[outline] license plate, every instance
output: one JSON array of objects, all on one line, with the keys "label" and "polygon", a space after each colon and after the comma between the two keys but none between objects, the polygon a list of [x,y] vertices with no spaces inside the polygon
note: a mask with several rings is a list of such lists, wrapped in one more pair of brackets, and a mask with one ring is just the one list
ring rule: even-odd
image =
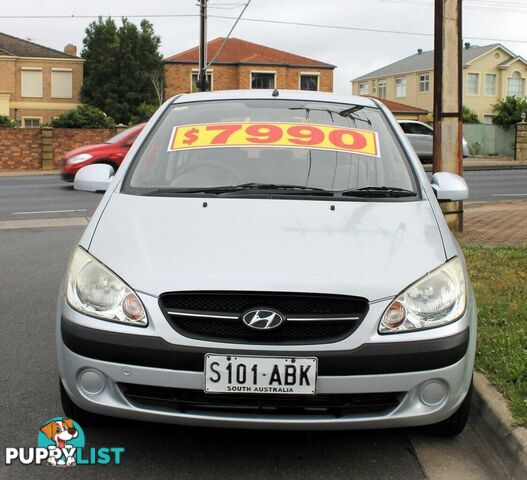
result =
[{"label": "license plate", "polygon": [[312,395],[316,393],[317,366],[317,358],[282,357],[278,358],[207,354],[205,358],[205,383],[204,388],[206,393],[248,393],[271,394],[301,394]]}]

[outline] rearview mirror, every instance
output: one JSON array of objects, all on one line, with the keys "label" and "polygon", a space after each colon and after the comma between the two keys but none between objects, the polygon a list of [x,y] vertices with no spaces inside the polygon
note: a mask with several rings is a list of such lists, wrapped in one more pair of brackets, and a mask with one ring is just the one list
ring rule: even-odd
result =
[{"label": "rearview mirror", "polygon": [[95,164],[82,167],[75,176],[73,188],[76,190],[93,192],[100,191],[106,191],[112,180],[114,175],[114,169],[110,165],[104,164]]},{"label": "rearview mirror", "polygon": [[467,200],[469,197],[469,190],[466,181],[461,176],[447,172],[438,172],[433,174],[431,180],[432,188],[434,189],[436,196],[439,201],[456,201]]}]

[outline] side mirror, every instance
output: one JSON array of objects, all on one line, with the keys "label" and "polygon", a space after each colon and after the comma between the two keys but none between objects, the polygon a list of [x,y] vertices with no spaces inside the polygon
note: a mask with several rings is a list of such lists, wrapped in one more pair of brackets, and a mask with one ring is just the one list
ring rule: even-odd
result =
[{"label": "side mirror", "polygon": [[439,201],[456,201],[467,200],[469,197],[469,190],[466,181],[461,176],[447,172],[438,172],[433,174],[431,180],[431,184]]},{"label": "side mirror", "polygon": [[110,165],[104,164],[95,164],[82,167],[75,176],[73,188],[76,190],[93,192],[100,191],[106,191],[114,175],[114,169]]}]

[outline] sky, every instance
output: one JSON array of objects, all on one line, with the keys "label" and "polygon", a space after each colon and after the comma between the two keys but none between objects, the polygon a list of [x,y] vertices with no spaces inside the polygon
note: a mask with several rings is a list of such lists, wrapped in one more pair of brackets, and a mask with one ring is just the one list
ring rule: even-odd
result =
[{"label": "sky", "polygon": [[[336,65],[334,91],[342,94],[351,93],[350,80],[361,75],[415,53],[419,47],[425,50],[433,49],[433,0],[252,0],[232,36],[312,58]],[[161,54],[169,56],[196,46],[199,40],[199,17],[163,17],[163,15],[198,15],[197,0],[111,0],[70,1],[58,0],[24,0],[17,2],[0,0],[0,31],[61,50],[68,43],[74,43],[81,52],[85,28],[97,16],[128,17],[137,24],[143,18],[149,18],[162,41]],[[463,23],[464,40],[479,45],[501,43],[515,53],[527,57],[527,36],[525,28],[527,17],[527,0],[464,0]],[[209,14],[232,17],[238,16],[247,0],[209,0]],[[244,18],[313,23],[343,27],[417,33],[422,35],[360,31],[341,29],[262,23],[242,20]],[[208,40],[226,35],[233,23],[233,19],[208,18]],[[64,15],[70,18],[8,18],[6,17]],[[80,15],[94,18],[71,18]]]}]

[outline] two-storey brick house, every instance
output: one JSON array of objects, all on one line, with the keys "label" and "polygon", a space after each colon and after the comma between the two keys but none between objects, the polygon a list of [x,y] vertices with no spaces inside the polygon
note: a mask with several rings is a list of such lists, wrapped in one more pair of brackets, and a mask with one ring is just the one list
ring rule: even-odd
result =
[{"label": "two-storey brick house", "polygon": [[[207,53],[208,59],[216,58],[208,70],[208,81],[211,90],[247,89],[266,88],[313,90],[333,92],[333,71],[336,67],[330,64],[258,44],[235,38],[229,38],[217,56],[218,49],[224,43],[224,38],[217,38],[207,43]],[[169,97],[176,94],[192,92],[197,90],[199,47],[188,50],[164,59],[165,79],[165,96]]]},{"label": "two-storey brick house", "polygon": [[62,52],[22,39],[5,34],[0,32],[0,115],[5,115],[18,122],[21,127],[39,127],[64,112],[80,105],[80,90],[83,80],[83,59],[76,56],[76,47],[68,44]]}]

